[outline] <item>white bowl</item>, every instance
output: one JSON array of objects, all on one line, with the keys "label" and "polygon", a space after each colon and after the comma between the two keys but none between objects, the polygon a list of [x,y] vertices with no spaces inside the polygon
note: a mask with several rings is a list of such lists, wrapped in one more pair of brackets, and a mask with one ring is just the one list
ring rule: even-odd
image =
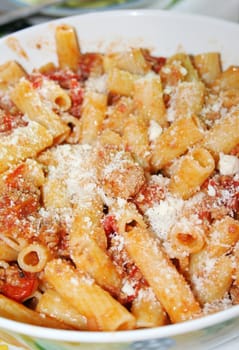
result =
[{"label": "white bowl", "polygon": [[[26,70],[41,66],[50,61],[56,62],[54,35],[55,26],[61,23],[67,23],[72,25],[76,28],[82,49],[86,51],[99,51],[124,49],[130,46],[141,46],[150,48],[155,54],[170,55],[181,49],[189,53],[200,53],[210,51],[221,51],[224,68],[228,66],[239,62],[239,51],[238,46],[239,26],[225,21],[196,16],[185,15],[163,11],[139,10],[128,11],[94,13],[56,20],[52,22],[39,25],[19,32],[0,40],[0,50],[5,54],[0,55],[0,64],[12,58],[21,63]],[[239,347],[239,306],[235,306],[224,311],[192,321],[152,329],[112,332],[88,332],[48,329],[20,323],[0,318],[0,338],[16,346],[21,346],[27,349],[66,350],[74,349],[121,350],[137,350],[198,349],[235,349]]]}]

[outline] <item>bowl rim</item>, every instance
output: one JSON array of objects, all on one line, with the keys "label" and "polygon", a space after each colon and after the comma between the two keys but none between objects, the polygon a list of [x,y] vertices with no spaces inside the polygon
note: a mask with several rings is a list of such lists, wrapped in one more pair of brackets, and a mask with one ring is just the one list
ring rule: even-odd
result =
[{"label": "bowl rim", "polygon": [[84,13],[55,18],[53,18],[41,23],[35,24],[29,27],[21,29],[15,32],[6,35],[0,38],[0,43],[10,36],[18,36],[31,31],[35,28],[39,29],[46,26],[50,24],[55,24],[66,21],[70,21],[78,18],[83,19],[87,18],[91,19],[103,17],[122,17],[122,15],[125,17],[142,17],[144,16],[174,18],[176,20],[184,20],[190,21],[194,20],[198,22],[208,23],[206,24],[216,25],[216,24],[225,26],[230,27],[235,30],[239,31],[238,23],[224,18],[213,17],[209,15],[193,13],[174,11],[163,9],[157,8],[159,9],[129,9],[109,10],[95,11]]},{"label": "bowl rim", "polygon": [[239,316],[239,304],[228,309],[196,319],[169,325],[152,328],[118,331],[103,331],[105,332],[94,331],[68,330],[42,327],[11,320],[6,318],[0,317],[0,332],[1,334],[1,329],[7,331],[38,338],[52,340],[69,342],[74,343],[80,342],[89,343],[125,343],[133,341],[139,341],[153,339],[157,339],[169,337],[174,337],[196,331],[199,331],[205,328],[210,328],[227,321],[232,321]]},{"label": "bowl rim", "polygon": [[[109,332],[72,330],[66,330],[37,326],[5,318],[0,316],[0,333],[1,330],[39,338],[60,341],[68,341],[74,343],[78,342],[91,343],[124,343],[132,341],[139,341],[156,338],[175,337],[183,334],[201,330],[201,329],[215,326],[223,322],[239,318],[239,305],[235,305],[225,310],[195,319],[175,324],[152,328]],[[34,28],[41,28],[46,26],[51,23],[68,22],[73,19],[87,17],[91,19],[102,17],[137,16],[169,17],[176,20],[184,20],[202,22],[211,25],[217,24],[229,27],[239,32],[239,28],[238,24],[224,19],[216,18],[204,15],[176,12],[167,11],[160,9],[124,9],[120,10],[104,11],[78,14],[71,16],[63,17],[44,22],[8,35],[0,38],[0,45],[10,36],[15,36],[20,37]]]}]

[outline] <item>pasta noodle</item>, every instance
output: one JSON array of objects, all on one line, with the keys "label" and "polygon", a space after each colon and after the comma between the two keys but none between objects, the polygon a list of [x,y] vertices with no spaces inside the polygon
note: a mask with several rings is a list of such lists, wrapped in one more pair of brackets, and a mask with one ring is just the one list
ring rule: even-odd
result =
[{"label": "pasta noodle", "polygon": [[26,72],[24,70],[17,62],[13,61],[9,61],[0,66],[0,90],[7,90],[9,87],[9,85],[13,85],[12,86],[21,79],[21,78],[26,76]]},{"label": "pasta noodle", "polygon": [[154,169],[158,170],[162,168],[168,164],[173,160],[178,157],[184,154],[187,150],[190,147],[201,140],[203,136],[203,132],[200,126],[200,121],[195,117],[184,117],[175,120],[152,144],[152,155],[151,162]]},{"label": "pasta noodle", "polygon": [[83,52],[74,27],[56,22],[55,34],[57,63],[50,62],[31,71],[12,60],[0,65],[0,316],[40,326],[83,331],[118,331],[158,327],[194,319],[239,303],[239,95],[239,68],[233,66],[223,69],[220,52],[192,53],[179,52],[168,57],[154,56],[148,48],[135,48],[114,52]]},{"label": "pasta noodle", "polygon": [[21,269],[25,271],[34,273],[42,271],[50,257],[49,258],[49,254],[48,249],[44,246],[37,244],[34,244],[34,243],[27,246],[20,251],[17,258],[17,261]]},{"label": "pasta noodle", "polygon": [[87,321],[85,317],[80,314],[59,295],[56,291],[52,289],[48,289],[45,293],[42,294],[39,301],[37,305],[37,311],[47,315],[53,317],[53,316],[60,321],[74,328],[83,330],[87,329]]},{"label": "pasta noodle", "polygon": [[88,328],[91,330],[104,330],[131,329],[134,325],[134,317],[118,302],[108,293],[102,289],[96,284],[84,276],[80,276],[79,273],[69,266],[63,261],[57,260],[53,260],[47,264],[45,272],[45,277],[53,286],[56,290],[67,302],[78,310],[81,314],[87,318],[88,324]]},{"label": "pasta noodle", "polygon": [[40,95],[33,88],[29,81],[25,80],[20,80],[15,86],[12,92],[11,97],[13,101],[22,112],[27,114],[30,119],[37,122],[47,128],[52,136],[55,138],[62,136],[64,134],[68,134],[68,128],[62,121],[54,111],[50,109],[47,105],[42,102]]},{"label": "pasta noodle", "polygon": [[167,324],[167,317],[165,312],[161,305],[152,292],[151,288],[145,288],[140,291],[138,296],[132,304],[131,310],[133,314],[136,318],[136,328],[150,328]]},{"label": "pasta noodle", "polygon": [[80,49],[76,35],[74,29],[70,26],[63,24],[65,25],[61,25],[56,28],[56,33],[57,54],[60,68],[69,68],[73,70],[76,70],[77,68],[80,56]]},{"label": "pasta noodle", "polygon": [[[149,283],[168,314],[172,322],[184,321],[191,318],[200,312],[200,308],[189,287],[183,279],[183,277],[177,272],[175,267],[169,262],[157,243],[154,242],[147,230],[136,227],[123,234],[125,239],[126,248],[134,261],[143,273]],[[168,285],[166,289],[163,287],[165,278],[167,279]],[[154,265],[150,265],[152,260],[154,261]]]}]

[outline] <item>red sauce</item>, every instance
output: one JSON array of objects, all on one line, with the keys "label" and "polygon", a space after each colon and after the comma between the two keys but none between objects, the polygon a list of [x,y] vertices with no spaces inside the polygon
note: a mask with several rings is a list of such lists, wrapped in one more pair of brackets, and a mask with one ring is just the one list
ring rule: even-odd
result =
[{"label": "red sauce", "polygon": [[139,209],[143,212],[150,207],[152,207],[155,203],[159,203],[160,201],[161,200],[165,198],[165,189],[161,186],[159,184],[155,183],[151,182],[153,183],[146,183],[141,189],[137,195],[134,199],[134,202]]},{"label": "red sauce", "polygon": [[10,114],[9,112],[6,112],[2,115],[0,115],[0,133],[8,133],[12,131],[14,129],[20,127],[26,126],[27,124],[27,122],[23,120],[23,116],[19,113],[15,115]]},{"label": "red sauce", "polygon": [[117,223],[115,217],[112,215],[106,215],[104,218],[103,223],[103,227],[106,234],[108,236],[113,233],[118,231],[117,227]]},{"label": "red sauce", "polygon": [[159,73],[162,68],[165,64],[166,62],[166,58],[161,56],[155,56],[151,55],[149,51],[147,50],[143,50],[143,53],[144,57],[149,64],[150,64],[151,68],[154,72]]}]

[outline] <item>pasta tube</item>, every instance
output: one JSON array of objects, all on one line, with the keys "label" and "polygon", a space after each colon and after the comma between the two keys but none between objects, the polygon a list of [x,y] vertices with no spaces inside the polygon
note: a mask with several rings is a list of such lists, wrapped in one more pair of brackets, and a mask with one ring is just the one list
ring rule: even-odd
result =
[{"label": "pasta tube", "polygon": [[151,146],[151,152],[152,154],[151,163],[154,170],[159,170],[161,169],[172,161],[179,156],[185,153],[189,147],[200,141],[203,137],[204,132],[197,117],[183,117],[185,118],[176,119],[155,141]]},{"label": "pasta tube", "polygon": [[70,327],[72,327],[76,329],[85,330],[87,329],[87,319],[78,312],[58,294],[55,290],[47,289],[40,298],[38,302],[36,310],[41,314],[44,314],[54,318],[64,323]]},{"label": "pasta tube", "polygon": [[123,233],[125,245],[127,251],[132,259],[139,268],[153,290],[156,296],[169,316],[170,320],[174,323],[191,319],[201,312],[200,307],[193,294],[189,286],[184,279],[182,275],[178,272],[165,253],[164,253],[156,239],[152,237],[148,230],[140,227],[135,226]]},{"label": "pasta tube", "polygon": [[179,160],[179,164],[175,172],[171,176],[169,187],[170,191],[174,194],[179,196],[184,199],[187,199],[193,195],[196,191],[200,190],[200,187],[207,178],[213,173],[215,166],[215,161],[210,152],[203,148],[197,147],[194,149]]},{"label": "pasta tube", "polygon": [[80,58],[81,54],[79,45],[75,30],[72,26],[65,24],[56,27],[55,35],[56,41],[56,47],[58,60],[60,68],[64,69],[68,68],[74,70],[72,71],[76,71],[79,65]]},{"label": "pasta tube", "polygon": [[47,106],[43,102],[41,98],[39,93],[33,88],[30,82],[25,79],[21,79],[15,86],[11,93],[11,98],[16,105],[22,113],[27,114],[29,119],[37,122],[46,128],[55,139],[68,135],[69,131],[68,126],[63,123],[58,115]]},{"label": "pasta tube", "polygon": [[135,324],[135,320],[128,310],[113,298],[109,293],[105,291],[90,279],[83,275],[81,275],[72,267],[61,259],[56,259],[48,263],[45,269],[45,278],[47,282],[51,284],[60,295],[63,298],[79,312],[79,313],[87,318],[87,328],[90,330],[99,330],[110,331],[122,329],[132,329]]},{"label": "pasta tube", "polygon": [[55,328],[64,329],[73,329],[62,322],[55,319],[45,315],[34,311],[21,304],[10,299],[0,294],[0,313],[1,317],[5,317],[13,320],[39,326]]}]

